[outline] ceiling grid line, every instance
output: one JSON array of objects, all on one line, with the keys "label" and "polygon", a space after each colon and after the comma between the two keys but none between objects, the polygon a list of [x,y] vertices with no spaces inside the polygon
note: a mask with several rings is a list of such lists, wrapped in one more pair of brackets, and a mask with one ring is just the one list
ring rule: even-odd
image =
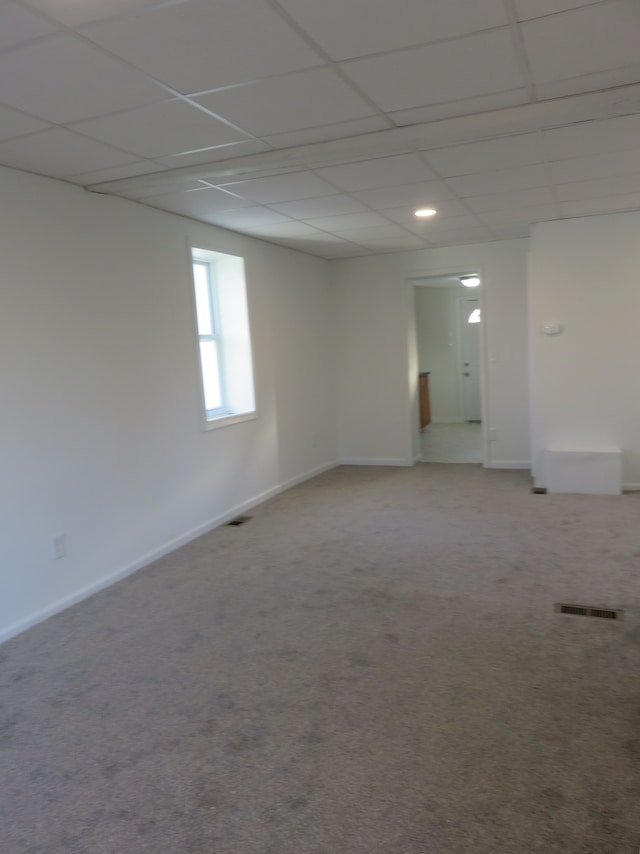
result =
[{"label": "ceiling grid line", "polygon": [[264,0],[268,5],[287,22],[289,26],[297,32],[309,45],[314,50],[322,57],[327,66],[331,68],[340,78],[344,83],[350,86],[356,94],[368,103],[376,115],[383,119],[388,127],[395,127],[395,123],[382,111],[376,102],[367,95],[344,71],[339,63],[334,61],[317,43],[295,20],[282,6],[277,0]]},{"label": "ceiling grid line", "polygon": [[[527,236],[533,222],[640,208],[640,62],[635,63],[640,34],[640,5],[624,0],[454,0],[435,5],[416,0],[324,0],[321,9],[315,0],[243,0],[242,8],[231,0],[169,0],[97,0],[75,6],[66,0],[7,0],[0,4],[0,164],[59,179],[328,258]],[[419,224],[412,213],[421,204],[439,210],[434,218]]]}]

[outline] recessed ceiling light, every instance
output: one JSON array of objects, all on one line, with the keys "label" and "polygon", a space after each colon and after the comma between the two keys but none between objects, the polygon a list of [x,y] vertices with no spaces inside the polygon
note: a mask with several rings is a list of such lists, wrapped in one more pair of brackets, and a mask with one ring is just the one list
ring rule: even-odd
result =
[{"label": "recessed ceiling light", "polygon": [[471,288],[476,287],[480,285],[480,277],[473,275],[471,276],[461,277],[460,281],[463,286]]},{"label": "recessed ceiling light", "polygon": [[415,216],[421,218],[430,217],[436,215],[437,211],[432,208],[425,208],[423,209],[419,209],[415,211]]}]

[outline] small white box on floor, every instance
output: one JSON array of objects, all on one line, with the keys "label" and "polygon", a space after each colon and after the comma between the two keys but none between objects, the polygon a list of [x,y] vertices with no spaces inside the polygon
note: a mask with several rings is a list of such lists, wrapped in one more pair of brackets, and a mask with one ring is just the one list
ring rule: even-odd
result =
[{"label": "small white box on floor", "polygon": [[622,490],[622,452],[618,449],[583,451],[549,449],[545,450],[545,462],[546,488],[548,493],[567,493],[620,495]]}]

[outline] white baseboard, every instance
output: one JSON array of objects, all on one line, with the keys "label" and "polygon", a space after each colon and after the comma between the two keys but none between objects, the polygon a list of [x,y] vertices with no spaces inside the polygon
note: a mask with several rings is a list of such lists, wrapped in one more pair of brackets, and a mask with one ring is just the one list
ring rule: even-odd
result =
[{"label": "white baseboard", "polygon": [[511,460],[509,461],[492,461],[484,464],[484,467],[488,469],[507,469],[530,470],[532,464],[527,460]]},{"label": "white baseboard", "polygon": [[640,491],[640,483],[622,483],[622,492],[629,492]]},{"label": "white baseboard", "polygon": [[465,423],[462,418],[456,417],[458,418],[432,418],[431,423],[436,424],[454,424]]},{"label": "white baseboard", "polygon": [[167,541],[158,547],[148,552],[129,564],[56,601],[50,605],[0,631],[0,644],[25,631],[40,622],[59,613],[130,575],[195,539],[203,535],[280,493],[292,487],[338,466],[338,462],[323,465],[271,488],[241,503],[179,536]]},{"label": "white baseboard", "polygon": [[374,466],[405,467],[410,467],[414,465],[414,461],[410,459],[405,459],[395,458],[391,459],[371,458],[344,458],[340,460],[340,465]]}]

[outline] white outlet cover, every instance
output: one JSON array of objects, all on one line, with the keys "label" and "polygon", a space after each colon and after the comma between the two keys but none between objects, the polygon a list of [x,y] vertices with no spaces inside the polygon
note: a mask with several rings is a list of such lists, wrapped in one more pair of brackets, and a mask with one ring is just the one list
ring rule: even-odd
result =
[{"label": "white outlet cover", "polygon": [[562,324],[556,321],[551,321],[544,324],[543,328],[544,334],[549,335],[556,335],[560,334],[563,330]]},{"label": "white outlet cover", "polygon": [[51,541],[51,552],[53,560],[58,560],[64,558],[66,555],[66,537],[64,534],[60,534],[53,537]]}]

